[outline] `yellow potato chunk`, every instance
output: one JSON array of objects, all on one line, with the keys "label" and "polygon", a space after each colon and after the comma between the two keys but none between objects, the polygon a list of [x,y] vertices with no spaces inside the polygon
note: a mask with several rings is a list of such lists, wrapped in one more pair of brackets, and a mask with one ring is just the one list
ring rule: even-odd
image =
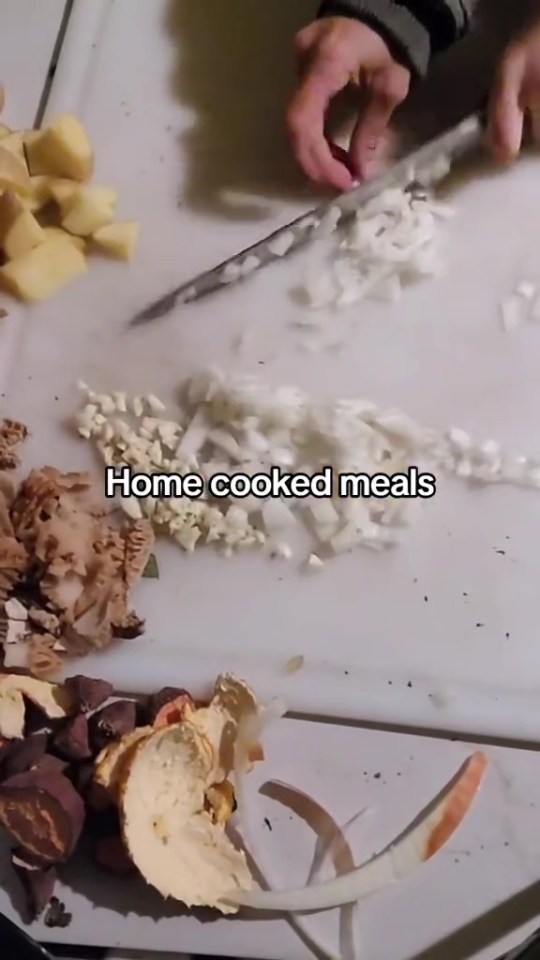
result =
[{"label": "yellow potato chunk", "polygon": [[81,236],[90,236],[113,221],[118,197],[116,191],[106,187],[89,186],[78,189],[71,201],[67,202],[64,208],[64,215],[61,222],[63,227],[71,233]]},{"label": "yellow potato chunk", "polygon": [[63,212],[67,210],[67,206],[74,198],[80,187],[79,182],[61,178],[48,178],[51,197],[59,206]]},{"label": "yellow potato chunk", "polygon": [[26,168],[26,158],[22,134],[18,132],[11,132],[1,139],[1,143],[3,148],[10,151]]},{"label": "yellow potato chunk", "polygon": [[47,300],[73,280],[87,271],[87,263],[85,257],[75,246],[62,239],[50,238],[24,256],[10,262],[0,269],[0,285],[20,299],[26,302],[34,302]]},{"label": "yellow potato chunk", "polygon": [[46,238],[56,238],[61,241],[69,243],[75,246],[80,252],[84,253],[86,250],[86,242],[84,238],[73,235],[69,233],[60,227],[56,226],[49,226],[44,228],[44,231]]},{"label": "yellow potato chunk", "polygon": [[39,176],[30,177],[31,190],[29,196],[23,198],[24,206],[32,213],[37,213],[43,209],[51,199],[50,184],[50,179],[46,176],[41,175]]},{"label": "yellow potato chunk", "polygon": [[102,227],[94,233],[92,239],[98,247],[110,256],[116,259],[127,261],[131,260],[134,254],[140,231],[140,224],[137,222],[126,222],[122,223],[113,223]]},{"label": "yellow potato chunk", "polygon": [[51,126],[42,131],[32,133],[24,139],[29,167],[32,175],[45,174],[58,177],[64,177],[79,181],[86,181],[92,176],[94,164],[94,153],[86,131],[80,121],[74,116],[66,114],[57,118]]},{"label": "yellow potato chunk", "polygon": [[0,244],[9,260],[22,256],[45,241],[45,236],[43,230],[33,215],[13,192],[6,190],[0,198]]},{"label": "yellow potato chunk", "polygon": [[8,189],[20,196],[28,196],[31,191],[31,184],[27,169],[13,153],[3,148],[0,140],[0,191]]}]

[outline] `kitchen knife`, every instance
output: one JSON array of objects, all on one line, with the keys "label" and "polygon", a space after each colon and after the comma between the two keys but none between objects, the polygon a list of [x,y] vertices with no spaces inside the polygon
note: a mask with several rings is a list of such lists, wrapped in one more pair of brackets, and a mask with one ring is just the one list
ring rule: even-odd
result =
[{"label": "kitchen knife", "polygon": [[[427,173],[432,183],[445,176],[451,163],[481,144],[483,135],[482,114],[473,114],[453,128],[419,148],[416,152],[400,160],[383,176],[363,184],[329,203],[301,216],[245,250],[192,280],[177,287],[142,310],[130,321],[131,325],[138,325],[164,316],[171,312],[177,304],[193,302],[227,285],[243,279],[257,270],[321,236],[354,214],[356,210],[386,189],[394,187],[404,188]],[[441,173],[437,175],[437,164],[441,162]]]}]

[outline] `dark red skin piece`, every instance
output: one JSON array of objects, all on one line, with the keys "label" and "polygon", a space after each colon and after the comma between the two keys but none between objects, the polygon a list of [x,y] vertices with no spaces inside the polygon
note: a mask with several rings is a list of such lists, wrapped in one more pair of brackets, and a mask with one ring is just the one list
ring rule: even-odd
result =
[{"label": "dark red skin piece", "polygon": [[2,759],[0,756],[0,782],[33,769],[39,762],[44,755],[47,747],[48,737],[45,732],[31,735],[22,740],[11,741],[11,749],[7,750]]},{"label": "dark red skin piece", "polygon": [[90,744],[94,753],[100,752],[103,748],[127,735],[135,729],[137,718],[136,702],[125,700],[120,700],[104,707],[90,718],[89,725]]},{"label": "dark red skin piece", "polygon": [[83,801],[69,780],[60,774],[31,771],[10,778],[0,785],[0,822],[27,855],[44,866],[61,863],[69,859],[79,840],[85,821],[85,810]]},{"label": "dark red skin piece", "polygon": [[54,866],[46,869],[37,867],[25,859],[24,851],[14,850],[11,857],[13,869],[19,878],[24,890],[30,922],[36,920],[43,912],[51,900],[57,879],[57,874]]},{"label": "dark red skin piece", "polygon": [[156,693],[148,696],[145,707],[145,725],[152,726],[155,720],[162,708],[182,696],[189,695],[185,689],[173,687],[165,687]]},{"label": "dark red skin piece", "polygon": [[94,858],[97,864],[110,873],[120,876],[125,876],[135,872],[135,867],[128,854],[120,837],[112,835],[99,838],[96,842],[94,848]]},{"label": "dark red skin piece", "polygon": [[82,761],[92,758],[92,751],[90,747],[88,721],[87,717],[82,713],[74,717],[68,719],[54,737],[53,744],[54,748],[60,755],[64,759],[70,761]]},{"label": "dark red skin piece", "polygon": [[67,762],[49,753],[45,753],[33,768],[34,772],[46,773],[61,774],[65,772],[69,766]]},{"label": "dark red skin piece", "polygon": [[100,679],[91,678],[81,675],[77,675],[67,679],[64,683],[64,688],[68,693],[74,705],[76,712],[89,713],[99,708],[113,695],[114,691],[112,684]]}]

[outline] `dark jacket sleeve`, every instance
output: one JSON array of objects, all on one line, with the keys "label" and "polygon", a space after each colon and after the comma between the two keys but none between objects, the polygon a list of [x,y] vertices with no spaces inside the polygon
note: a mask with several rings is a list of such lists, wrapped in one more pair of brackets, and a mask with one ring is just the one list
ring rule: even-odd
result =
[{"label": "dark jacket sleeve", "polygon": [[423,76],[427,71],[431,57],[449,47],[466,33],[470,23],[476,0],[323,0],[318,17],[342,16],[360,20],[377,31],[387,43],[396,59],[408,66],[417,76]]}]

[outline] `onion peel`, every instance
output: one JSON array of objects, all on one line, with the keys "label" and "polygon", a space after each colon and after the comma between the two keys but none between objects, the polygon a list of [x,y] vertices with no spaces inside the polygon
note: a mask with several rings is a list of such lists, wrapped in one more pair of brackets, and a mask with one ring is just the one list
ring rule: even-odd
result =
[{"label": "onion peel", "polygon": [[472,805],[483,781],[488,761],[483,752],[476,752],[468,759],[454,778],[406,829],[386,848],[367,862],[348,873],[332,880],[298,889],[275,891],[232,892],[224,898],[236,906],[247,906],[253,909],[291,912],[325,910],[360,900],[403,879],[441,850],[461,824]]}]

